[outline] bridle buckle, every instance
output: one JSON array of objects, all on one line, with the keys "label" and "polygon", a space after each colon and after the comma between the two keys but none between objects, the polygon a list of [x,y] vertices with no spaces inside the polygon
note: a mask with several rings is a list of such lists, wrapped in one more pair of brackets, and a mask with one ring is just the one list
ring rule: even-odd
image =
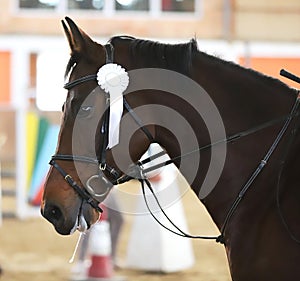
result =
[{"label": "bridle buckle", "polygon": [[106,165],[107,167],[106,163],[101,163],[99,164],[99,168],[101,171],[105,171],[106,169]]},{"label": "bridle buckle", "polygon": [[68,174],[63,178],[68,182],[70,180],[72,180],[72,177]]}]

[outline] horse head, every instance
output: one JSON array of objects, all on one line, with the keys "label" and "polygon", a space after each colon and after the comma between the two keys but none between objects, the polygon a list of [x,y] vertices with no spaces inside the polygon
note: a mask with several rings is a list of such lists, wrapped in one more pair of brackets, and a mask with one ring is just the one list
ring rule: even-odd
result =
[{"label": "horse head", "polygon": [[[95,42],[70,19],[66,18],[62,23],[71,51],[71,56],[66,71],[66,76],[69,80],[64,87],[69,91],[63,107],[63,115],[56,153],[50,162],[51,166],[46,180],[41,208],[42,215],[53,224],[57,232],[64,235],[70,234],[77,230],[84,231],[97,221],[101,211],[99,204],[105,199],[114,183],[124,172],[114,162],[112,150],[109,143],[108,128],[111,108],[109,93],[102,89],[97,82],[97,71],[103,66],[111,64],[114,50],[110,44],[104,46]],[[131,137],[123,133],[119,139],[129,145],[132,149],[138,147],[144,148],[139,154],[133,151],[130,156],[124,157],[124,149],[116,147],[115,152],[120,159],[125,159],[123,167],[128,167],[131,161],[136,161],[148,147],[150,141],[144,136],[136,135],[133,142],[127,140]],[[102,75],[108,76],[112,74],[107,72]],[[117,65],[118,70],[121,67]],[[121,107],[123,108],[123,101]]]}]

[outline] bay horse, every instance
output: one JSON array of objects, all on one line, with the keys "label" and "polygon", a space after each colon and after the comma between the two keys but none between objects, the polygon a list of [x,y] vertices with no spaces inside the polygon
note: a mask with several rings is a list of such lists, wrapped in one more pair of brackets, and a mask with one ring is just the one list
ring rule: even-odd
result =
[{"label": "bay horse", "polygon": [[[195,40],[182,44],[166,44],[124,36],[112,37],[105,46],[95,42],[67,16],[62,23],[72,53],[66,71],[68,95],[63,106],[63,115],[56,153],[50,161],[51,166],[46,180],[41,208],[42,215],[53,224],[57,232],[66,236],[77,230],[84,231],[97,221],[101,209],[99,205],[107,195],[112,186],[136,177],[143,177],[139,160],[151,143],[156,142],[163,147],[173,162],[179,169],[208,211],[221,233],[217,240],[223,244],[227,254],[232,280],[239,281],[255,280],[290,281],[300,277],[300,203],[300,174],[297,170],[300,164],[299,104],[298,92],[276,79],[199,51]],[[111,102],[112,96],[121,97],[122,109]],[[103,86],[101,79],[106,81],[108,89]],[[108,124],[114,118],[118,121],[114,124]],[[115,140],[115,145],[109,145],[110,140]],[[138,167],[136,174],[131,172]]]}]

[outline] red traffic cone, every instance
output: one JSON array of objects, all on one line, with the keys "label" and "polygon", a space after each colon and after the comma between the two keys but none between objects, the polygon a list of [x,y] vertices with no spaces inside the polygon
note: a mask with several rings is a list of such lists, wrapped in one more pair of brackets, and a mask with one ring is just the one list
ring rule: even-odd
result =
[{"label": "red traffic cone", "polygon": [[103,212],[99,221],[95,224],[91,230],[90,237],[90,245],[91,265],[88,271],[88,277],[95,278],[92,280],[99,280],[96,278],[101,278],[100,280],[104,279],[103,278],[108,279],[113,276],[113,266],[111,256],[111,243],[110,228],[109,223],[107,220],[107,209],[105,206],[101,206]]}]

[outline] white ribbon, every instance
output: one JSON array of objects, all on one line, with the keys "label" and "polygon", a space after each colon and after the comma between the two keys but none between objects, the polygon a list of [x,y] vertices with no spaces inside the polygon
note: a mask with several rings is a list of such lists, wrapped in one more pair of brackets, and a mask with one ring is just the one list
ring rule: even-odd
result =
[{"label": "white ribbon", "polygon": [[110,105],[109,128],[108,144],[107,148],[111,148],[118,144],[119,142],[120,123],[123,112],[123,93],[126,89],[129,83],[129,78],[127,73],[124,68],[116,64],[110,63],[102,66],[98,71],[97,76],[98,84],[104,91],[110,95]]}]

